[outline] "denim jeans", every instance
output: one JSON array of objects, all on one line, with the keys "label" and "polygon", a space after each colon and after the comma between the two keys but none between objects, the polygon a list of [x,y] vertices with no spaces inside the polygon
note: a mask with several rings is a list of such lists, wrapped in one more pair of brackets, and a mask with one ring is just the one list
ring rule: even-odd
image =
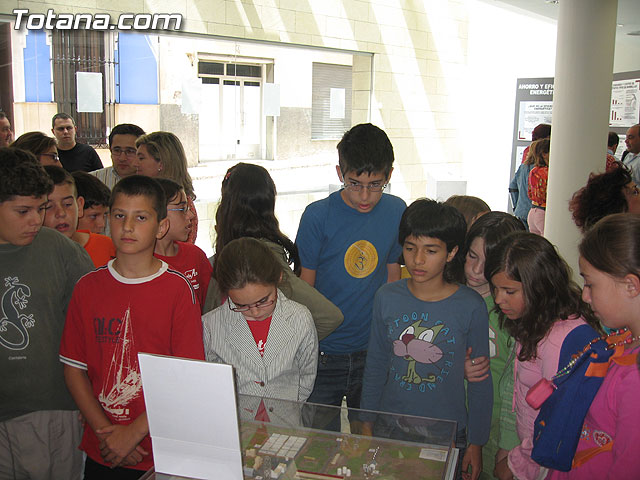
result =
[{"label": "denim jeans", "polygon": [[[328,354],[323,352],[319,352],[318,370],[313,390],[307,402],[328,405],[340,406],[344,397],[346,396],[348,408],[359,408],[362,389],[362,382],[366,356],[366,351],[344,354]],[[331,413],[317,414],[313,420],[313,427],[334,431],[340,431],[340,420],[339,411],[331,409]]]}]

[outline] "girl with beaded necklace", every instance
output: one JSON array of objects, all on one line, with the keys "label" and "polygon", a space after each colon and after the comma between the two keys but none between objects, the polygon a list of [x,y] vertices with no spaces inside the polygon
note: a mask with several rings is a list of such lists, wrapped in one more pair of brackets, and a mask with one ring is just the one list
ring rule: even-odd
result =
[{"label": "girl with beaded necklace", "polygon": [[526,396],[530,388],[543,378],[551,379],[557,371],[561,347],[566,336],[575,328],[586,323],[594,327],[593,337],[598,337],[598,323],[587,304],[582,301],[579,287],[571,278],[570,268],[549,241],[535,233],[515,232],[504,238],[488,255],[485,266],[485,276],[489,281],[498,311],[500,324],[516,341],[515,377],[513,394],[516,416],[516,431],[521,442],[496,463],[495,474],[499,479],[537,480],[545,477],[547,471],[531,459],[534,423],[538,413],[526,401]]},{"label": "girl with beaded necklace", "polygon": [[586,416],[572,469],[568,472],[552,471],[547,478],[551,480],[599,479],[630,480],[640,478],[640,456],[637,451],[640,440],[640,410],[637,405],[640,394],[640,374],[636,364],[640,343],[640,215],[622,213],[605,217],[587,232],[579,247],[580,256],[579,261],[581,275],[584,279],[583,299],[587,302],[604,325],[612,329],[625,328],[629,330],[616,345],[620,349],[624,348],[622,355],[614,358]]}]

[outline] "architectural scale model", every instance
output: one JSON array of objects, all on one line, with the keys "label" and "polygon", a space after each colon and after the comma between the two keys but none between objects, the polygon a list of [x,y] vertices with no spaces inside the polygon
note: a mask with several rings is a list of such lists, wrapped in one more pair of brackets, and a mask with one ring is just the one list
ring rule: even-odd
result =
[{"label": "architectural scale model", "polygon": [[444,479],[448,448],[435,446],[428,448],[422,445],[377,438],[305,429],[290,429],[266,423],[244,421],[241,425],[241,440],[243,452],[244,478],[258,480],[285,480],[289,479],[314,480],[383,480],[405,478],[431,480]]}]

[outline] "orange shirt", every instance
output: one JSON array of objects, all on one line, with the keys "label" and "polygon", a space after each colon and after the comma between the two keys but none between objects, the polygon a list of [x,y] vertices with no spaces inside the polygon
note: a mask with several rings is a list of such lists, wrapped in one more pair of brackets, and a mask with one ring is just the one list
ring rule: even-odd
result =
[{"label": "orange shirt", "polygon": [[544,166],[534,167],[529,174],[528,189],[528,195],[534,206],[546,207],[547,186],[548,178],[548,167]]},{"label": "orange shirt", "polygon": [[90,236],[88,241],[84,247],[91,258],[96,268],[106,265],[107,262],[116,256],[116,252],[111,238],[103,235],[93,233],[88,230],[78,230],[79,232],[88,233]]}]

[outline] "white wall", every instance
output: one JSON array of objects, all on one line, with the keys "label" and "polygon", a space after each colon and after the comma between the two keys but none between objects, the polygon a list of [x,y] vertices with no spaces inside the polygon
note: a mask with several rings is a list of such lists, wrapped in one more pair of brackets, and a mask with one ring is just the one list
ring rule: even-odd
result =
[{"label": "white wall", "polygon": [[516,78],[554,76],[556,41],[556,24],[548,19],[526,15],[503,9],[478,1],[470,3],[469,36],[468,86],[463,91],[468,103],[468,114],[461,140],[466,147],[464,151],[464,174],[467,180],[467,193],[482,198],[495,210],[506,210],[507,206],[513,134],[516,85]]}]

